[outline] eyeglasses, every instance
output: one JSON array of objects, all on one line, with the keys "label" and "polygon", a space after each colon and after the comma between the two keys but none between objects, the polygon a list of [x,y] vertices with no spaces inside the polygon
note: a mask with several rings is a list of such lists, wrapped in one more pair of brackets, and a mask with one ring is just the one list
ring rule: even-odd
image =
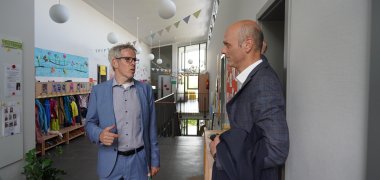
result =
[{"label": "eyeglasses", "polygon": [[139,59],[131,57],[119,57],[114,59],[124,59],[127,63],[131,64],[133,61],[136,65],[137,63],[138,65]]}]

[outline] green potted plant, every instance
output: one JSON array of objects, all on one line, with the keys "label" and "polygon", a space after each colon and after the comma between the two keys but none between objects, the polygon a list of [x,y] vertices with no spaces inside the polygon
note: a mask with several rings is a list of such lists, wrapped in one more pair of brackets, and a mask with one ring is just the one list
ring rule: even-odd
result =
[{"label": "green potted plant", "polygon": [[26,163],[24,167],[24,171],[21,173],[25,175],[27,180],[59,180],[58,176],[66,174],[66,172],[60,169],[55,168],[52,166],[53,162],[52,157],[57,154],[61,155],[63,151],[61,147],[57,147],[56,149],[56,153],[38,157],[35,149],[29,150],[26,154]]}]

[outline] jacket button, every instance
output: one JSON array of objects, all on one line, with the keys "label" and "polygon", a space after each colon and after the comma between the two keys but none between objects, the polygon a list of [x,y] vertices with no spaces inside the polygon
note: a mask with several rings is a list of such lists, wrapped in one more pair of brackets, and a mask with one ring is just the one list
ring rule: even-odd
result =
[{"label": "jacket button", "polygon": [[116,147],[115,149],[114,147],[114,151],[117,151]]}]

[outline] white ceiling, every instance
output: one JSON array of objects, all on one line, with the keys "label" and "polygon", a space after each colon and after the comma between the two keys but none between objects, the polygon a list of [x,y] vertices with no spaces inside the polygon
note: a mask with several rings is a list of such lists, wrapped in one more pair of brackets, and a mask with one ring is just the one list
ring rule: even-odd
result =
[{"label": "white ceiling", "polygon": [[[175,43],[182,43],[184,44],[193,42],[206,41],[209,27],[213,0],[172,0],[176,5],[176,12],[175,16],[169,19],[162,19],[158,14],[158,6],[161,0],[114,0],[114,22],[122,27],[132,34],[137,37],[137,17],[139,17],[138,23],[139,25],[139,30],[138,34],[140,41],[144,42],[149,46],[151,43],[151,32],[155,33],[152,43],[154,47],[158,45],[160,39],[160,46]],[[82,0],[112,20],[113,5],[112,0]],[[202,10],[197,19],[193,14],[199,10]],[[187,24],[183,19],[190,15],[191,15]],[[180,22],[177,29],[174,24],[180,20]],[[161,30],[163,30],[161,36],[157,33]],[[165,29],[170,26],[169,32]]]}]

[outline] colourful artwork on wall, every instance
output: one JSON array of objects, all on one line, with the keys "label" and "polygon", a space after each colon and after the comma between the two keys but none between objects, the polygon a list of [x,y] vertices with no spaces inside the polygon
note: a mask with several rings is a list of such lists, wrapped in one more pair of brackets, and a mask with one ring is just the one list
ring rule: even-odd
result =
[{"label": "colourful artwork on wall", "polygon": [[227,70],[226,85],[226,98],[227,102],[235,95],[238,89],[238,85],[237,82],[236,77],[238,74],[237,70],[229,65],[230,64],[226,63]]},{"label": "colourful artwork on wall", "polygon": [[74,55],[67,54],[39,48],[35,48],[35,53],[34,62],[35,66],[36,76],[53,77],[62,77],[87,78],[89,77],[88,66],[88,58]]}]

